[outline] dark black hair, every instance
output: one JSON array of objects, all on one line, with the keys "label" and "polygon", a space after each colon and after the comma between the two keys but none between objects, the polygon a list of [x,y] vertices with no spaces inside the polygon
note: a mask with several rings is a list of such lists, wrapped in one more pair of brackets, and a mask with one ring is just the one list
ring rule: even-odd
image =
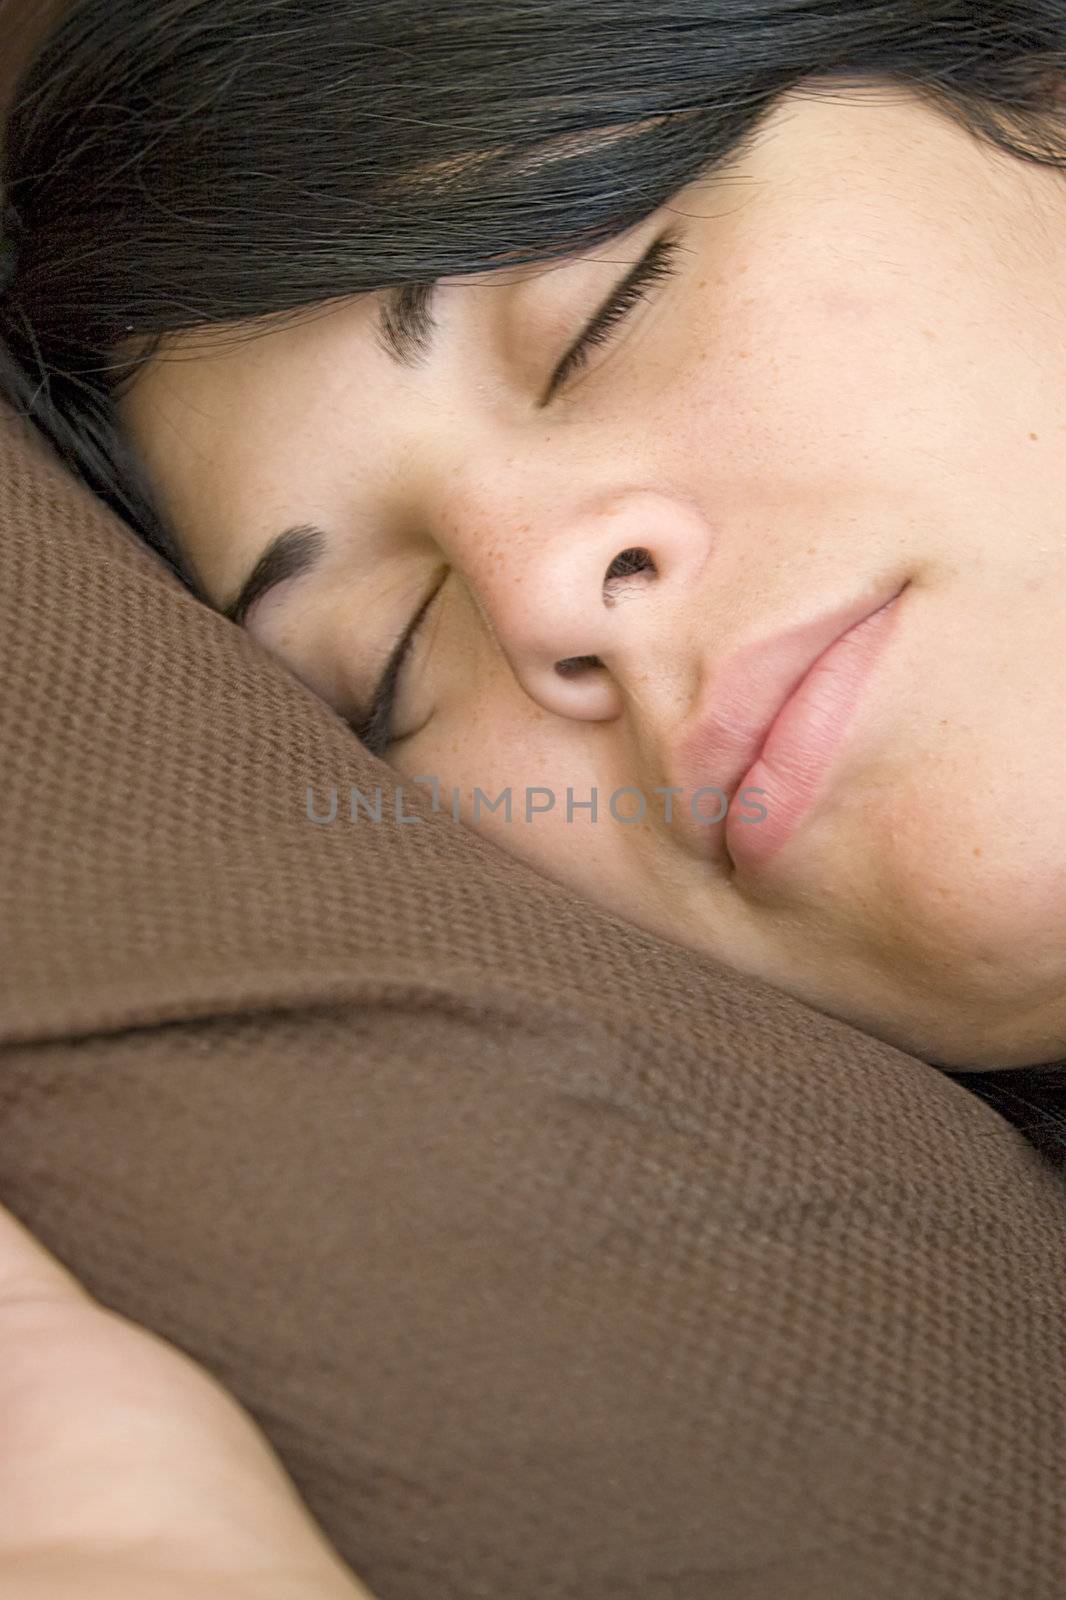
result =
[{"label": "dark black hair", "polygon": [[[780,95],[809,79],[814,93],[873,78],[915,90],[979,135],[1025,159],[1066,165],[1055,91],[1066,78],[1066,9],[1056,0],[725,0],[143,0],[48,0],[57,16],[30,52],[9,96],[1,169],[6,238],[18,251],[13,281],[0,300],[0,392],[50,438],[65,461],[194,587],[177,545],[113,419],[113,399],[167,333],[229,325],[242,338],[359,292],[572,255],[633,227],[684,185],[742,151]],[[0,0],[0,39],[7,50],[28,13],[44,0]]]},{"label": "dark black hair", "polygon": [[1011,1123],[1053,1164],[1066,1172],[1066,1059],[1057,1064],[1001,1070],[961,1073],[954,1070],[946,1074],[992,1107]]},{"label": "dark black hair", "polygon": [[[821,95],[872,82],[909,89],[980,138],[1024,160],[1066,168],[1066,4],[1058,0],[607,0],[65,0],[47,0],[56,15],[27,52],[8,95],[0,177],[12,279],[0,297],[0,393],[44,432],[68,465],[195,589],[178,547],[113,416],[113,399],[168,334],[212,327],[246,338],[364,291],[570,256],[632,228],[688,183],[739,157],[781,96],[792,89]],[[958,1076],[1047,1151],[1066,1155],[1066,1074],[1032,1071]],[[9,48],[46,0],[0,0],[0,55]]]}]

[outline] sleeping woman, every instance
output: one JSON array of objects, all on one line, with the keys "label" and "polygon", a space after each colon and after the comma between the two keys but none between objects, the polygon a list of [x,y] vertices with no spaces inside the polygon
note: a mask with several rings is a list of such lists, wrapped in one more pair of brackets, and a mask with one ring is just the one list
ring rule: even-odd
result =
[{"label": "sleeping woman", "polygon": [[622,917],[763,980],[927,1061],[958,1070],[1043,1065],[1066,1056],[1066,42],[1061,0],[1022,5],[704,3],[454,0],[438,3],[83,0],[68,7],[20,82],[8,122],[3,174],[11,268],[1,309],[4,390],[203,600],[252,632],[408,783],[431,776],[469,825]]},{"label": "sleeping woman", "polygon": [[[0,79],[23,59],[6,92],[0,245],[0,391],[204,602],[249,630],[406,782],[434,781],[468,825],[609,909],[952,1071],[1061,1159],[1066,1015],[1066,15],[1062,1],[776,0],[0,0]],[[0,1577],[14,1595],[232,1596],[234,1600],[354,1600],[365,1593],[324,1544],[262,1440],[187,1359],[97,1306],[0,1210]],[[123,1484],[124,1525],[86,1550],[70,1516],[101,1483]]]}]

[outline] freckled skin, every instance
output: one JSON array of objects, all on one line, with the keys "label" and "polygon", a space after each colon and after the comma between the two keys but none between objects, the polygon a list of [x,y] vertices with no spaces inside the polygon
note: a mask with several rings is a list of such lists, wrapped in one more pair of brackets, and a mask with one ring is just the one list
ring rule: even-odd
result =
[{"label": "freckled skin", "polygon": [[[344,714],[368,692],[393,641],[445,566],[449,576],[420,636],[397,702],[398,741],[385,757],[401,775],[435,774],[471,820],[474,792],[512,788],[518,818],[527,786],[551,787],[559,803],[527,824],[484,813],[477,827],[505,849],[619,914],[934,1062],[962,1067],[1022,1065],[1066,1056],[1066,175],[990,149],[901,90],[786,96],[738,165],[677,195],[627,239],[546,273],[525,269],[505,291],[458,279],[442,290],[440,353],[416,374],[392,368],[371,337],[376,296],[232,349],[211,345],[177,364],[155,359],[121,404],[121,414],[210,598],[221,604],[276,530],[313,519],[331,533],[323,567],[264,598],[248,629]],[[667,823],[655,787],[670,784],[671,741],[722,664],[740,648],[876,590],[886,599],[907,581],[897,624],[812,812],[764,870],[719,870]],[[547,409],[537,409],[549,372],[604,295],[665,227],[680,226],[680,267]],[[609,795],[627,786],[649,797],[645,820],[626,826],[609,818]],[[610,562],[625,549],[649,550],[655,566],[605,586]],[[579,802],[597,789],[601,815],[565,814],[567,787]],[[567,678],[554,663],[589,656],[600,663]]]}]

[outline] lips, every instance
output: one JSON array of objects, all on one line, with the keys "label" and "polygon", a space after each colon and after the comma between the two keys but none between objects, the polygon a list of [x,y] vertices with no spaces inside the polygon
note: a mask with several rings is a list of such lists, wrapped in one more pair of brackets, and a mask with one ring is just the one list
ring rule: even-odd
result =
[{"label": "lips", "polygon": [[[896,600],[906,584],[852,600],[782,633],[743,647],[717,670],[681,729],[668,756],[672,785],[683,790],[674,812],[677,824],[701,853],[728,867],[725,813],[719,821],[708,820],[724,809],[722,795],[708,792],[692,805],[697,790],[722,790],[728,804],[741,781],[755,764],[779,716],[824,654],[838,641]],[[752,794],[751,807],[760,805],[759,796]]]}]

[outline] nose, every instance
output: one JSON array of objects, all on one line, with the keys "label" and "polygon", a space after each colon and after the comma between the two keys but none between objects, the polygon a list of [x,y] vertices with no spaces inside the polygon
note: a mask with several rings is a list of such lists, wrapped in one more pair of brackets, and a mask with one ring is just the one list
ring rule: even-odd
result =
[{"label": "nose", "polygon": [[713,545],[710,529],[701,511],[684,497],[639,488],[608,497],[570,517],[524,525],[522,532],[470,550],[464,563],[472,593],[519,683],[536,703],[552,713],[579,720],[608,720],[618,716],[629,702],[670,695],[675,709],[692,648],[699,580]]}]

